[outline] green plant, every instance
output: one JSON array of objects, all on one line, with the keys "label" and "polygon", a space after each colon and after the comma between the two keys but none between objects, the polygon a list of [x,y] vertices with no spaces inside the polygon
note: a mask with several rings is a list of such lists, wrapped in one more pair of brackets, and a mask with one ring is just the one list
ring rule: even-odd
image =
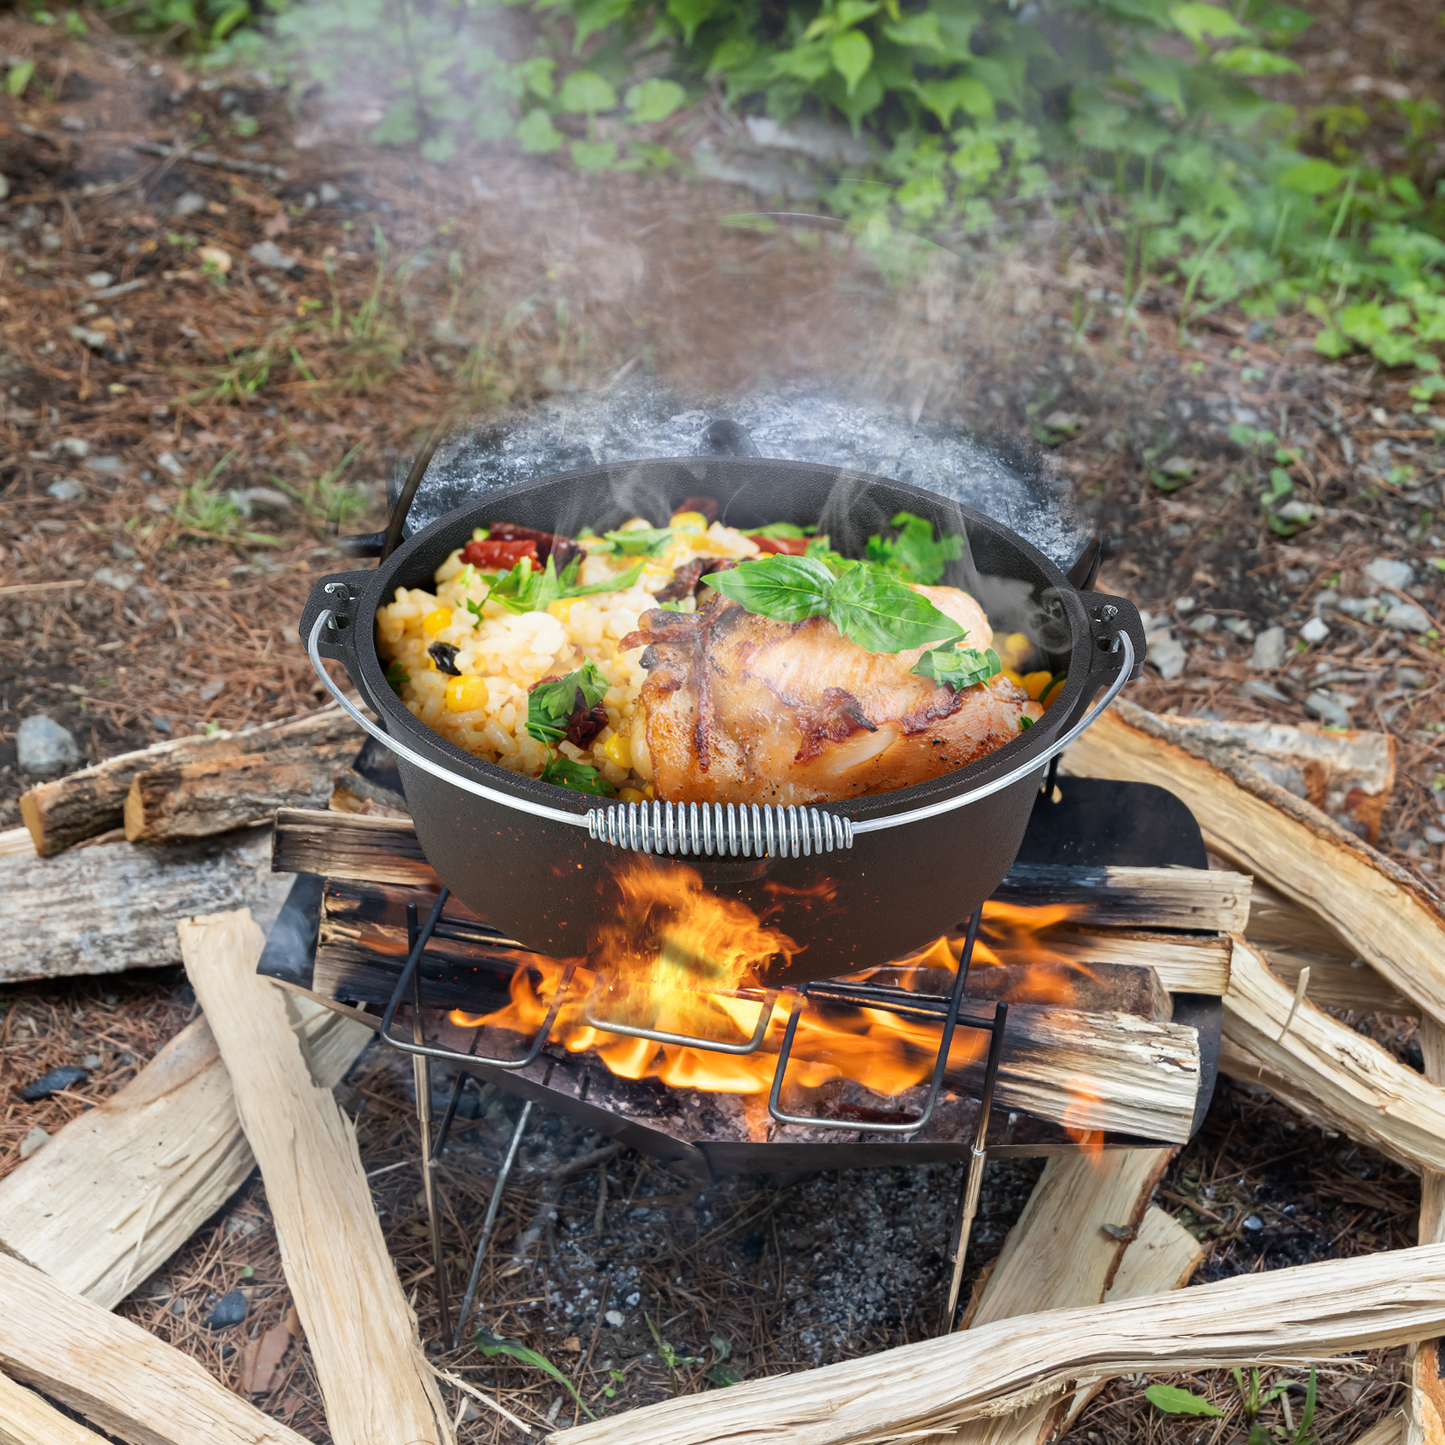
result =
[{"label": "green plant", "polygon": [[212,489],[221,473],[237,454],[235,448],[220,459],[206,476],[197,482],[181,489],[172,513],[175,524],[184,531],[223,540],[245,542],[254,545],[283,545],[283,539],[273,535],[251,531],[242,527],[243,513],[231,498]]},{"label": "green plant", "polygon": [[478,1331],[474,1338],[475,1345],[486,1358],[507,1357],[529,1366],[542,1370],[563,1386],[572,1396],[577,1405],[591,1421],[597,1418],[582,1399],[571,1382],[559,1369],[543,1356],[517,1340],[498,1336],[483,1328]]},{"label": "green plant", "polygon": [[658,1348],[659,1354],[669,1372],[671,1392],[675,1397],[678,1393],[677,1367],[701,1363],[701,1357],[679,1354],[674,1347],[665,1341],[650,1317],[644,1311],[644,1318]]}]

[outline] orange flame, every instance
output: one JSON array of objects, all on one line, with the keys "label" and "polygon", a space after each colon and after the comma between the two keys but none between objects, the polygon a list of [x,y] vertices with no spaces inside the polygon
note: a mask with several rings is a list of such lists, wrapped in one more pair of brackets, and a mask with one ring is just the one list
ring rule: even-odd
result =
[{"label": "orange flame", "polygon": [[[790,960],[800,946],[783,932],[765,924],[745,903],[711,893],[696,870],[680,864],[641,860],[616,874],[622,897],[616,919],[595,932],[586,963],[579,962],[550,1036],[571,1052],[593,1051],[614,1074],[631,1079],[656,1078],[673,1087],[754,1096],[769,1091],[790,1009],[785,998],[769,1004],[759,985],[773,959]],[[788,1071],[790,1093],[848,1079],[885,1098],[895,1097],[930,1077],[940,1040],[940,1026],[881,1010],[807,999],[802,1008]],[[970,992],[1022,1002],[1071,1003],[1079,968],[1054,958],[1039,933],[1069,916],[1066,906],[1033,909],[989,902],[973,955]],[[485,1016],[454,1011],[453,1023],[532,1035],[545,1021],[565,972],[566,962],[536,956],[511,978],[509,1005]],[[854,977],[934,995],[950,992],[965,943],[962,933],[942,937],[929,947]],[[752,1037],[765,1007],[770,1009],[760,1048],[752,1054],[731,1055],[621,1035],[600,1025],[619,1024],[735,1044]],[[988,1037],[981,1031],[960,1027],[950,1048],[949,1070],[954,1074],[985,1056]]]}]

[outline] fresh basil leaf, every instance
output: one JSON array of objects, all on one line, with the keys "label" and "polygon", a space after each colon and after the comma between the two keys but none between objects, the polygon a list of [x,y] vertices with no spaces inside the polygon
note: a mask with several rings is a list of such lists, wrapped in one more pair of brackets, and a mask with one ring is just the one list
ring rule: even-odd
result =
[{"label": "fresh basil leaf", "polygon": [[564,757],[557,757],[548,762],[540,775],[540,780],[581,792],[598,796],[616,796],[617,788],[594,767],[576,763]]},{"label": "fresh basil leaf", "polygon": [[832,549],[829,536],[822,535],[809,538],[804,555],[821,561],[837,575],[847,567],[849,561],[839,553]]},{"label": "fresh basil leaf", "polygon": [[398,661],[392,661],[386,669],[385,679],[396,695],[400,698],[403,687],[410,681],[410,676]]},{"label": "fresh basil leaf", "polygon": [[587,659],[582,668],[554,681],[539,683],[528,695],[528,711],[526,729],[529,735],[541,742],[552,744],[558,742],[565,736],[572,717],[579,711],[586,712],[604,697],[610,685],[592,659]]},{"label": "fresh basil leaf", "polygon": [[907,512],[901,512],[892,518],[891,525],[899,530],[895,537],[887,538],[877,535],[870,537],[865,546],[866,557],[909,581],[923,585],[935,585],[942,580],[946,563],[963,556],[964,538],[955,534],[945,534],[935,541],[933,524],[929,520]]},{"label": "fresh basil leaf", "polygon": [[[561,596],[569,598],[626,590],[634,585],[642,573],[646,562],[640,561],[626,572],[599,583],[580,586],[572,585],[563,587]],[[568,563],[568,571],[574,564]]]},{"label": "fresh basil leaf", "polygon": [[911,670],[915,674],[933,679],[957,692],[993,677],[1002,671],[1001,659],[992,647],[982,652],[975,649],[960,649],[956,647],[942,647],[925,653]]},{"label": "fresh basil leaf", "polygon": [[735,569],[705,575],[701,580],[751,613],[782,621],[798,622],[827,613],[831,590],[835,584],[833,574],[824,563],[814,558],[778,554],[772,556],[744,560]]},{"label": "fresh basil leaf", "polygon": [[473,631],[478,629],[483,619],[483,604],[480,604],[468,597],[465,601],[466,608],[473,616]]},{"label": "fresh basil leaf", "polygon": [[[840,632],[873,653],[894,653],[963,637],[966,631],[910,586],[881,568],[855,563],[834,580],[828,596],[827,615]],[[793,559],[806,562],[814,559]]]},{"label": "fresh basil leaf", "polygon": [[1020,732],[1028,730],[1034,726],[1034,720],[1026,716],[1021,715],[1019,719],[1019,726]]},{"label": "fresh basil leaf", "polygon": [[604,535],[607,542],[612,543],[617,552],[627,556],[654,555],[661,551],[675,535],[673,529],[638,528],[624,531],[610,531]]},{"label": "fresh basil leaf", "polygon": [[776,522],[759,528],[747,529],[743,534],[750,537],[760,537],[768,539],[801,539],[810,535],[810,531],[794,524],[783,522]]}]

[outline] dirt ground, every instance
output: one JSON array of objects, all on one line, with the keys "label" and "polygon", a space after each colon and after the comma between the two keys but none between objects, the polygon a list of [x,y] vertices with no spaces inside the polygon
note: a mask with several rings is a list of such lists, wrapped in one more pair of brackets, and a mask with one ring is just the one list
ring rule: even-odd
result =
[{"label": "dirt ground", "polygon": [[[710,400],[813,374],[918,414],[1046,450],[1116,543],[1100,585],[1135,598],[1185,659],[1172,679],[1151,668],[1129,694],[1150,708],[1224,717],[1348,723],[1394,736],[1399,777],[1379,845],[1434,887],[1445,842],[1440,569],[1444,410],[1413,411],[1407,376],[1314,355],[1305,329],[1217,311],[1185,336],[1167,287],[1121,315],[1122,249],[1105,211],[1030,214],[995,245],[888,277],[856,244],[813,231],[755,229],[736,220],[759,203],[751,193],[678,177],[589,177],[482,153],[442,170],[358,143],[356,117],[243,76],[203,79],[102,30],[81,46],[8,16],[0,20],[0,51],[37,59],[33,90],[0,113],[0,335],[0,828],[18,822],[15,735],[20,719],[44,711],[74,731],[88,761],[162,737],[290,715],[319,696],[294,629],[311,578],[341,565],[335,537],[382,526],[385,485],[437,424],[486,426],[635,374]],[[567,1173],[607,1143],[551,1116],[534,1117],[482,1281],[486,1326],[547,1354],[593,1410],[615,1411],[709,1383],[723,1364],[744,1378],[873,1351],[932,1331],[957,1171],[937,1168],[691,1185],[626,1150]],[[1413,1243],[1419,1186],[1396,1166],[1309,1128],[1270,1100],[1222,1083],[1204,1129],[1173,1163],[1159,1199],[1209,1242],[1201,1279]],[[0,1174],[32,1127],[50,1130],[122,1085],[193,1013],[185,979],[166,970],[5,990],[0,1035]],[[121,1308],[240,1389],[248,1344],[291,1308],[261,1181],[255,1180]],[[1379,118],[1378,145],[1390,147],[1390,90],[1438,83],[1445,37],[1419,4],[1318,5],[1301,100],[1349,97]],[[343,1084],[392,1251],[428,1339],[437,1337],[408,1075],[372,1049]],[[446,1159],[453,1275],[463,1268],[519,1106],[484,1097]],[[1319,1445],[1345,1445],[1400,1402],[1399,1356],[1385,1353],[1321,1371]],[[441,1359],[536,1427],[581,1417],[572,1397],[545,1374],[467,1347]],[[1069,1438],[1101,1445],[1203,1440],[1198,1420],[1165,1418],[1143,1400],[1143,1377],[1113,1383]],[[1290,538],[1272,532],[1258,498],[1270,462],[1228,438],[1230,424],[1271,429],[1300,456],[1292,480],[1320,519]],[[328,1438],[307,1346],[297,1338],[257,1403],[318,1443]],[[1035,1167],[991,1165],[968,1272],[991,1259],[1027,1196]],[[1229,1445],[1261,1422],[1292,1440],[1304,1385],[1253,1422],[1224,1372],[1185,1381],[1230,1412],[1208,1438]],[[38,1104],[20,1101],[15,1086],[90,1053],[100,1060],[84,1083]],[[1410,1020],[1350,1019],[1419,1067]],[[251,1291],[247,1321],[222,1331],[203,1324],[214,1300],[237,1286]],[[1252,668],[1253,637],[1279,624],[1290,646],[1279,669]],[[523,1439],[495,1414],[462,1420],[464,1442]],[[179,139],[231,158],[215,166],[135,149]],[[1397,593],[1367,582],[1364,567],[1383,557],[1413,569]],[[1424,608],[1426,631],[1386,625],[1391,604]],[[1329,629],[1319,643],[1299,637],[1315,614]]]}]

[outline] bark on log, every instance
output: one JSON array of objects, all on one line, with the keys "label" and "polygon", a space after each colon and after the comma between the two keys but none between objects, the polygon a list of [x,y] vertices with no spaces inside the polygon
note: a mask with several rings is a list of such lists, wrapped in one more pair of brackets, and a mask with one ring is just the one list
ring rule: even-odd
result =
[{"label": "bark on log", "polygon": [[309,1445],[303,1438],[225,1388],[191,1358],[132,1323],[93,1304],[34,1269],[0,1252],[0,1370],[81,1414],[97,1428],[134,1445]]},{"label": "bark on log", "polygon": [[1023,1316],[826,1367],[733,1386],[725,1392],[679,1398],[548,1436],[553,1445],[797,1445],[877,1445],[914,1433],[955,1429],[965,1421],[1042,1398],[1074,1378],[1259,1364],[1309,1364],[1335,1354],[1430,1338],[1445,1321],[1445,1245],[1433,1245],[1242,1276],[1159,1297]]},{"label": "bark on log", "polygon": [[[1410,1396],[1407,1404],[1407,1445],[1445,1445],[1445,1343],[1439,1336],[1420,1343],[1409,1363]],[[1431,1169],[1423,1172],[1419,1235],[1421,1244],[1445,1244],[1445,1173]],[[1437,1083],[1445,1083],[1445,1028],[1430,1019],[1421,1022],[1421,1039],[1425,1077]]]},{"label": "bark on log", "polygon": [[254,972],[265,939],[245,910],[184,921],[178,925],[187,971],[209,1020],[231,1077],[241,1121],[261,1169],[280,1242],[283,1267],[307,1337],[335,1445],[452,1445],[447,1412],[417,1336],[415,1317],[403,1294],[376,1217],[353,1128],[328,1091],[316,1088],[288,1024],[284,995]]},{"label": "bark on log", "polygon": [[345,768],[336,772],[330,797],[327,804],[328,810],[343,813],[410,819],[405,797],[372,781],[353,769]]},{"label": "bark on log", "polygon": [[[255,1159],[243,1133],[230,1079],[204,1016],[184,1028],[124,1089],[66,1124],[47,1146],[0,1181],[0,1249],[110,1310],[163,1263],[222,1205],[255,1168]],[[330,1089],[343,1078],[372,1035],[372,1031],[300,996],[287,995],[289,1015],[317,1086]]]},{"label": "bark on log", "polygon": [[0,1373],[0,1445],[106,1445],[102,1437],[56,1410],[39,1395]]},{"label": "bark on log", "polygon": [[270,820],[280,807],[324,808],[332,794],[336,766],[356,751],[354,739],[346,738],[334,743],[278,748],[251,754],[210,756],[146,770],[134,776],[123,808],[126,839],[132,843],[208,837]]},{"label": "bark on log", "polygon": [[38,784],[20,797],[21,815],[41,856],[50,857],[84,839],[122,826],[124,805],[134,779],[140,773],[185,762],[299,746],[356,745],[358,737],[355,725],[336,705],[315,712],[233,733],[223,731],[208,737],[183,737],[115,757],[52,782]]},{"label": "bark on log", "polygon": [[1445,1171],[1445,1089],[1414,1072],[1379,1046],[1313,1006],[1306,998],[1295,1011],[1295,993],[1270,973],[1261,956],[1241,938],[1236,943],[1229,992],[1224,996],[1224,1037],[1275,1073],[1286,1077],[1295,1092],[1305,1094],[1349,1125],[1348,1132],[1413,1163],[1411,1167]]},{"label": "bark on log", "polygon": [[268,926],[283,904],[291,880],[269,870],[269,832],[259,828],[240,835],[161,848],[128,846],[122,843],[81,847],[54,859],[35,856],[0,858],[0,972],[0,985],[35,978],[120,972],[127,969],[169,966],[181,962],[174,929],[175,917],[200,910],[247,906]]},{"label": "bark on log", "polygon": [[[1051,1158],[994,1264],[973,1316],[971,1329],[1026,1313],[1099,1304],[1120,1265],[1126,1243],[1105,1229],[1106,1224],[1122,1231],[1138,1226],[1172,1151],[1164,1150],[1121,1150],[1097,1159],[1082,1155]],[[970,1421],[957,1431],[927,1439],[921,1445],[1037,1445],[1063,1401],[1054,1396],[1004,1415]]]},{"label": "bark on log", "polygon": [[1435,1019],[1445,1022],[1445,915],[1437,898],[1414,878],[1314,807],[1260,776],[1234,748],[1206,743],[1176,726],[1174,721],[1120,701],[1069,749],[1064,764],[1072,773],[1153,782],[1178,795],[1197,817],[1210,849],[1327,920],[1351,949]]}]

